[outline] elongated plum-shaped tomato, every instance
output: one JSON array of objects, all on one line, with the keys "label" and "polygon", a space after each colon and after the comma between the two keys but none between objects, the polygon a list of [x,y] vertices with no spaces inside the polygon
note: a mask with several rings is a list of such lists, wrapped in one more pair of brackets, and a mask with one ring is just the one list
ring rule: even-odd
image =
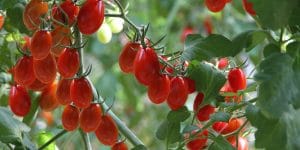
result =
[{"label": "elongated plum-shaped tomato", "polygon": [[86,108],[81,111],[79,120],[80,128],[85,132],[90,132],[95,131],[98,127],[101,121],[102,117],[102,111],[100,106],[98,105],[100,104],[91,104],[90,106]]},{"label": "elongated plum-shaped tomato", "polygon": [[197,119],[200,121],[205,121],[209,120],[211,114],[214,113],[215,109],[214,107],[210,105],[206,105],[200,108],[199,107],[202,102],[204,98],[204,94],[202,93],[198,93],[198,94],[195,99],[194,102],[193,107],[194,111],[197,113]]},{"label": "elongated plum-shaped tomato", "polygon": [[45,88],[49,85],[41,82],[37,79],[35,79],[35,81],[31,84],[25,87],[27,88],[27,89],[35,91],[41,91],[45,89]]},{"label": "elongated plum-shaped tomato", "polygon": [[39,105],[43,111],[48,111],[46,112],[52,111],[56,108],[57,108],[59,104],[56,97],[57,83],[53,82],[55,83],[51,83],[53,84],[47,87],[47,88],[43,90],[39,101]]},{"label": "elongated plum-shaped tomato", "polygon": [[87,0],[83,5],[80,10],[78,16],[78,22],[77,22],[79,30],[82,33],[88,35],[92,34],[98,30],[102,24],[104,19],[104,9],[105,9],[103,0]]},{"label": "elongated plum-shaped tomato", "polygon": [[64,49],[65,46],[69,46],[70,44],[70,28],[61,26],[57,26],[52,32],[51,30],[52,41],[51,52],[57,57],[61,54]]},{"label": "elongated plum-shaped tomato", "polygon": [[231,119],[226,127],[221,133],[223,134],[227,134],[235,131],[241,127],[243,123],[243,122],[242,120],[237,118],[232,118],[234,119]]},{"label": "elongated plum-shaped tomato", "polygon": [[39,60],[34,59],[33,62],[34,72],[37,79],[43,83],[47,84],[52,83],[55,79],[57,71],[55,58],[51,55],[53,54],[49,54],[45,59]]},{"label": "elongated plum-shaped tomato", "polygon": [[170,92],[170,80],[168,76],[169,75],[161,75],[157,80],[156,82],[151,83],[148,89],[148,96],[152,103],[159,104],[163,102],[167,99]]},{"label": "elongated plum-shaped tomato", "polygon": [[141,49],[141,45],[138,43],[132,42],[128,42],[124,47],[119,57],[119,65],[122,71],[126,73],[130,73],[133,72],[133,68],[134,60],[139,49]]},{"label": "elongated plum-shaped tomato", "polygon": [[243,0],[242,3],[243,1],[243,6],[247,13],[248,13],[253,16],[257,15],[256,14],[255,10],[253,8],[253,3],[248,1],[249,0]]},{"label": "elongated plum-shaped tomato", "polygon": [[64,109],[62,115],[62,124],[64,129],[68,131],[72,131],[76,129],[78,127],[79,123],[79,116],[80,112],[78,108],[74,106],[70,105],[67,105]]},{"label": "elongated plum-shaped tomato", "polygon": [[19,85],[12,85],[11,90],[10,88],[9,99],[9,105],[13,113],[18,116],[25,116],[29,113],[31,105],[30,97],[28,93],[24,87]]},{"label": "elongated plum-shaped tomato", "polygon": [[168,106],[173,110],[176,110],[181,108],[185,103],[187,99],[188,95],[188,88],[182,77],[175,77],[171,79],[170,88],[171,86],[170,90],[169,97],[168,95],[167,102]]},{"label": "elongated plum-shaped tomato", "polygon": [[31,0],[26,6],[23,15],[23,21],[25,26],[30,30],[34,30],[38,29],[38,28],[41,23],[40,17],[41,17],[47,13],[48,11],[48,6],[47,2],[43,2],[43,0]]},{"label": "elongated plum-shaped tomato", "polygon": [[213,12],[218,12],[222,10],[223,10],[223,7],[224,9],[226,2],[227,4],[227,0],[205,0],[205,4],[208,9]]},{"label": "elongated plum-shaped tomato", "polygon": [[60,22],[66,24],[66,22],[69,26],[73,24],[75,20],[78,15],[79,11],[79,7],[74,4],[71,0],[67,0],[60,4],[60,8],[58,7],[57,6],[52,8],[52,14],[53,18]]},{"label": "elongated plum-shaped tomato", "polygon": [[113,145],[111,149],[112,150],[128,150],[128,148],[124,141],[120,142],[119,142]]},{"label": "elongated plum-shaped tomato", "polygon": [[66,105],[71,103],[72,101],[70,95],[70,87],[72,80],[65,79],[61,79],[58,84],[56,94],[57,101],[62,105]]},{"label": "elongated plum-shaped tomato", "polygon": [[187,142],[186,148],[187,146],[188,150],[202,150],[205,145],[206,145],[208,138],[207,139],[208,133],[207,129],[206,131],[205,129],[204,131],[198,134],[196,139],[193,140],[188,143]]},{"label": "elongated plum-shaped tomato", "polygon": [[196,86],[195,88],[196,84],[195,86],[195,81],[188,77],[184,77],[184,80],[188,88],[188,93],[190,94],[196,91]]},{"label": "elongated plum-shaped tomato", "polygon": [[93,98],[92,90],[91,86],[89,82],[85,77],[80,77],[82,78],[75,79],[71,82],[70,91],[70,96],[76,106],[80,108],[85,108],[89,106],[91,101]]},{"label": "elongated plum-shaped tomato", "polygon": [[150,85],[150,83],[154,82],[159,78],[160,74],[160,67],[157,54],[155,52],[152,48],[148,48],[144,49],[139,49],[134,61],[134,73],[136,78],[141,84],[146,85]]},{"label": "elongated plum-shaped tomato", "polygon": [[27,86],[33,83],[35,80],[36,79],[34,74],[33,65],[33,58],[30,56],[23,56],[21,59],[20,58],[14,68],[14,80],[19,84],[23,86]]},{"label": "elongated plum-shaped tomato", "polygon": [[49,55],[52,43],[52,37],[50,32],[45,30],[39,30],[35,32],[32,38],[30,50],[31,50],[31,53],[34,59],[36,59],[40,60],[45,58]]},{"label": "elongated plum-shaped tomato", "polygon": [[219,133],[223,133],[224,129],[227,128],[228,124],[227,122],[215,122],[212,126],[212,127],[215,131]]},{"label": "elongated plum-shaped tomato", "polygon": [[235,69],[231,69],[228,74],[228,81],[230,85],[230,86],[234,92],[237,92],[239,90],[243,90],[245,89],[247,85],[246,84],[246,77],[242,69],[238,68],[233,68]]},{"label": "elongated plum-shaped tomato", "polygon": [[57,64],[58,70],[58,71],[62,77],[66,78],[70,78],[74,76],[77,72],[80,66],[80,63],[79,54],[77,50],[78,49],[65,48],[65,49],[61,55],[59,56]]},{"label": "elongated plum-shaped tomato", "polygon": [[118,136],[118,129],[115,122],[114,121],[111,117],[112,116],[107,115],[103,115],[101,119],[101,121],[96,131],[95,132],[96,136],[98,139],[102,144],[111,146],[115,144],[117,142]]},{"label": "elongated plum-shaped tomato", "polygon": [[219,69],[223,69],[227,67],[229,62],[228,63],[228,59],[225,57],[223,58],[221,58],[218,63],[218,67]]}]

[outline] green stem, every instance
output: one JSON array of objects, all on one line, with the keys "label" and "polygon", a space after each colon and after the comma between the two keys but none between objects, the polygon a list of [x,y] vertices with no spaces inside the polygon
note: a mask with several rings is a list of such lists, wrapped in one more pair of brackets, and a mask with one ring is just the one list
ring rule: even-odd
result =
[{"label": "green stem", "polygon": [[60,132],[52,138],[39,148],[38,149],[38,150],[42,150],[52,143],[53,142],[62,136],[66,133],[68,132],[65,130],[63,130]]},{"label": "green stem", "polygon": [[82,137],[84,143],[85,149],[86,150],[92,150],[92,148],[90,140],[88,133],[85,133],[81,130],[80,129],[80,133]]}]

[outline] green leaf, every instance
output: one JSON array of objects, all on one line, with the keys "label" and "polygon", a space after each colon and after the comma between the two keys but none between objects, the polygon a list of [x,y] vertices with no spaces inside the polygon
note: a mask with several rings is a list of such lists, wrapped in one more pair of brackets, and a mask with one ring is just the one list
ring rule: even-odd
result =
[{"label": "green leaf", "polygon": [[[51,139],[53,136],[50,132],[42,132],[38,134],[37,141],[38,146],[40,147]],[[55,145],[56,144],[52,143],[46,147],[45,150],[55,150]]]},{"label": "green leaf", "polygon": [[266,38],[268,33],[266,31],[260,30],[251,30],[242,33],[236,36],[233,40],[233,48],[236,54],[244,49],[245,47],[247,52],[249,51],[259,44],[263,42]]},{"label": "green leaf", "polygon": [[229,113],[219,111],[215,113],[210,116],[210,119],[215,122],[220,121],[224,122],[228,122],[231,116]]},{"label": "green leaf", "polygon": [[176,122],[180,123],[178,122],[182,122],[184,121],[190,117],[190,113],[188,109],[186,108],[188,107],[183,106],[185,107],[179,108],[181,109],[174,111],[176,110],[172,110],[169,112],[167,117],[168,121],[176,123]]},{"label": "green leaf", "polygon": [[263,51],[264,57],[267,57],[271,55],[272,54],[276,53],[280,53],[281,50],[280,49],[277,45],[271,43],[265,46]]},{"label": "green leaf", "polygon": [[28,33],[28,31],[23,22],[23,13],[25,8],[24,4],[20,3],[17,3],[12,7],[8,9],[7,9],[6,13],[6,17],[5,28],[6,30],[11,32],[17,29],[22,33]]},{"label": "green leaf", "polygon": [[193,131],[201,129],[197,126],[195,125],[191,125],[189,124],[185,126],[182,132],[183,134],[187,133],[191,133]]},{"label": "green leaf", "polygon": [[233,146],[221,135],[218,136],[213,138],[212,137],[213,143],[209,146],[208,150],[222,150],[220,149],[229,150],[234,150]]},{"label": "green leaf", "polygon": [[130,150],[147,150],[147,148],[143,145],[138,145],[133,148]]},{"label": "green leaf", "polygon": [[159,127],[156,133],[156,137],[161,140],[168,140],[168,144],[169,143],[171,144],[176,142],[180,140],[182,137],[180,133],[180,123],[168,122],[170,121],[165,120]]}]

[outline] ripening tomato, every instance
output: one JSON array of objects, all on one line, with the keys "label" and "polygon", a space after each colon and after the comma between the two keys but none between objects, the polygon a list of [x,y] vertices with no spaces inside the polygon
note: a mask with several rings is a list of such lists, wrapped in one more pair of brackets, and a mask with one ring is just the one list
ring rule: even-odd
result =
[{"label": "ripening tomato", "polygon": [[69,46],[71,44],[70,41],[70,28],[61,26],[57,26],[52,32],[51,30],[52,42],[51,51],[56,57],[60,56],[60,55],[64,49],[64,47]]},{"label": "ripening tomato", "polygon": [[0,31],[2,29],[5,19],[3,15],[0,13]]},{"label": "ripening tomato", "polygon": [[78,27],[80,32],[87,35],[92,34],[98,30],[102,24],[104,20],[104,11],[105,9],[103,0],[87,0],[83,5],[80,10],[78,16],[78,22],[77,20]]},{"label": "ripening tomato", "polygon": [[[242,137],[238,137],[238,146],[237,150],[248,150],[248,143],[247,139],[246,139]],[[234,136],[232,136],[228,138],[227,139],[232,146],[236,148],[236,137]]]},{"label": "ripening tomato", "polygon": [[18,116],[25,116],[29,113],[31,105],[30,97],[28,93],[24,87],[19,85],[12,85],[10,90],[9,97],[9,105],[13,113]]},{"label": "ripening tomato", "polygon": [[58,102],[62,105],[66,105],[71,103],[72,101],[70,95],[70,87],[72,80],[64,79],[62,78],[59,82],[57,87],[56,96]]},{"label": "ripening tomato", "polygon": [[231,69],[228,74],[228,81],[230,85],[230,86],[234,92],[237,92],[239,90],[244,90],[246,87],[247,86],[246,81],[246,77],[242,69],[238,68],[233,68],[235,69]]},{"label": "ripening tomato", "polygon": [[197,113],[197,119],[200,121],[205,121],[209,120],[211,114],[215,112],[215,107],[214,107],[210,105],[206,105],[200,108],[199,107],[202,102],[204,98],[204,94],[200,92],[196,97],[194,101],[193,108],[195,113],[196,111]]},{"label": "ripening tomato", "polygon": [[40,17],[43,17],[48,11],[48,6],[47,2],[43,2],[43,0],[31,0],[26,6],[24,11],[23,14],[23,21],[25,26],[30,30],[37,30],[42,21],[41,21]]},{"label": "ripening tomato", "polygon": [[99,104],[91,104],[90,106],[82,110],[80,114],[79,120],[80,128],[85,132],[90,132],[95,131],[98,127],[101,121],[102,117],[102,110]]},{"label": "ripening tomato", "polygon": [[70,89],[70,96],[76,106],[80,108],[87,108],[90,104],[93,98],[93,95],[91,86],[89,82],[85,77],[80,77],[82,78],[75,79],[71,82]]},{"label": "ripening tomato", "polygon": [[212,127],[215,131],[219,133],[223,133],[224,129],[227,128],[228,124],[229,123],[223,122],[215,122],[212,126]]},{"label": "ripening tomato", "polygon": [[186,38],[189,34],[192,34],[196,32],[194,28],[190,26],[186,26],[183,30],[180,37],[181,42],[184,42]]},{"label": "ripening tomato", "polygon": [[79,115],[80,111],[79,110],[76,106],[68,105],[64,108],[62,115],[62,124],[64,129],[68,131],[72,131],[76,129],[78,127],[79,123]]},{"label": "ripening tomato", "polygon": [[51,55],[53,54],[49,54],[45,59],[39,60],[34,59],[33,62],[33,66],[35,75],[37,79],[43,83],[48,84],[52,83],[55,79],[56,77],[56,73],[57,71],[55,58]]},{"label": "ripening tomato", "polygon": [[243,8],[244,8],[246,12],[253,16],[257,15],[256,14],[256,12],[253,8],[253,3],[248,1],[249,0],[244,0],[242,1],[243,3]]},{"label": "ripening tomato", "polygon": [[49,85],[41,82],[37,79],[35,79],[35,81],[31,84],[25,87],[27,88],[27,89],[35,91],[41,91],[45,89],[45,88]]},{"label": "ripening tomato", "polygon": [[159,104],[163,102],[167,99],[170,92],[170,80],[168,76],[169,75],[161,75],[157,80],[156,82],[151,83],[148,89],[148,96],[152,103]]},{"label": "ripening tomato", "polygon": [[61,55],[59,56],[57,64],[58,70],[58,71],[62,77],[66,78],[70,78],[74,76],[77,72],[80,66],[80,61],[79,54],[77,49],[65,48]]},{"label": "ripening tomato", "polygon": [[96,136],[100,142],[104,145],[112,146],[113,145],[117,142],[118,136],[118,129],[116,124],[112,118],[108,115],[103,115],[101,119],[101,121],[96,131],[95,132]]},{"label": "ripening tomato", "polygon": [[23,38],[25,42],[22,44],[22,50],[24,51],[29,50],[30,52],[31,42],[31,37],[27,36],[24,36]]},{"label": "ripening tomato", "polygon": [[234,118],[230,120],[227,126],[223,131],[224,132],[220,132],[223,134],[227,134],[235,131],[242,126],[243,122],[242,120],[237,118]]},{"label": "ripening tomato", "polygon": [[235,96],[225,96],[225,102],[234,102],[238,103],[242,100],[243,96],[242,95],[238,96],[236,92],[234,92],[232,88],[231,87],[227,81],[222,88],[221,87],[220,92],[228,92],[235,93],[235,94]]},{"label": "ripening tomato", "polygon": [[36,78],[34,74],[33,65],[33,60],[32,56],[23,56],[21,59],[20,58],[14,68],[14,80],[19,84],[23,86],[27,86],[31,84],[35,81]]},{"label": "ripening tomato", "polygon": [[[78,15],[79,11],[79,7],[74,4],[71,0],[67,0],[60,4],[60,8],[56,6],[52,8],[52,15],[54,19],[64,24],[68,24],[70,27],[74,22],[75,20]],[[54,23],[56,26],[55,22]]]},{"label": "ripening tomato", "polygon": [[112,38],[112,32],[108,24],[104,21],[101,26],[97,32],[97,37],[98,41],[102,43],[102,44],[106,44],[110,42]]},{"label": "ripening tomato", "polygon": [[188,95],[188,88],[185,83],[183,78],[181,77],[175,77],[171,79],[170,87],[170,91],[169,95],[167,99],[167,103],[169,107],[173,110],[176,110],[181,108],[185,103],[187,99]]},{"label": "ripening tomato", "polygon": [[205,129],[204,131],[198,134],[196,139],[193,140],[188,143],[187,142],[186,148],[187,146],[188,150],[202,150],[205,146],[207,142],[208,138],[207,139],[208,133],[207,129],[206,131]]},{"label": "ripening tomato", "polygon": [[223,10],[225,6],[225,5],[227,2],[227,0],[205,0],[205,4],[208,9],[213,12],[218,12]]},{"label": "ripening tomato", "polygon": [[184,80],[187,85],[189,94],[190,94],[196,91],[196,86],[195,88],[196,84],[195,86],[195,81],[187,77],[184,77]]},{"label": "ripening tomato", "polygon": [[38,59],[39,60],[44,59],[49,55],[52,43],[52,37],[50,32],[48,31],[43,30],[39,30],[35,32],[32,38],[30,50],[31,50],[31,53],[34,59]]},{"label": "ripening tomato", "polygon": [[225,57],[223,58],[221,58],[218,63],[218,67],[219,69],[223,69],[227,67],[229,63],[227,58]]},{"label": "ripening tomato", "polygon": [[128,148],[124,141],[120,142],[119,142],[113,145],[111,149],[112,150],[128,150]]},{"label": "ripening tomato", "polygon": [[210,17],[209,16],[204,19],[204,24],[203,22],[204,28],[205,30],[208,35],[212,34],[213,28],[212,22]]},{"label": "ripening tomato", "polygon": [[53,82],[55,83],[53,83],[45,89],[42,92],[41,97],[40,95],[39,105],[43,111],[48,111],[46,112],[52,111],[58,107],[59,105],[59,104],[56,97],[57,83]]},{"label": "ripening tomato", "polygon": [[146,85],[150,85],[150,83],[154,82],[159,78],[160,74],[160,67],[157,54],[155,52],[152,48],[148,48],[144,49],[140,48],[142,49],[139,49],[136,55],[134,62],[134,73],[136,78],[141,84]]},{"label": "ripening tomato", "polygon": [[126,73],[131,73],[133,72],[133,68],[134,60],[139,49],[141,49],[141,45],[138,43],[132,42],[128,42],[123,48],[121,53],[119,57],[119,65],[121,70]]}]

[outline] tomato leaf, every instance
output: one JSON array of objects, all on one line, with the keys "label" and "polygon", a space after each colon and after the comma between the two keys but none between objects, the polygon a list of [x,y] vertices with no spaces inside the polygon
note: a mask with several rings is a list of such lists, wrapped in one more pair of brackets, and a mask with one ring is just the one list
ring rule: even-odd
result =
[{"label": "tomato leaf", "polygon": [[211,138],[213,141],[213,143],[209,146],[208,150],[218,150],[223,149],[230,150],[234,150],[234,149],[230,143],[221,135],[219,135],[219,136]]},{"label": "tomato leaf", "polygon": [[167,117],[168,121],[176,123],[177,122],[179,123],[184,121],[190,117],[190,113],[186,106],[185,106],[181,108],[175,111],[176,110],[172,110],[169,112]]},{"label": "tomato leaf", "polygon": [[143,145],[138,145],[136,146],[132,149],[130,150],[147,150],[147,148]]},{"label": "tomato leaf", "polygon": [[182,137],[180,133],[180,123],[168,122],[170,121],[165,120],[159,127],[156,133],[156,137],[161,140],[168,140],[168,143],[174,143],[180,140]]},{"label": "tomato leaf", "polygon": [[229,113],[219,111],[215,113],[210,116],[210,119],[213,121],[218,122],[216,121],[228,122],[231,116]]},{"label": "tomato leaf", "polygon": [[260,30],[252,30],[248,31],[241,33],[238,35],[232,40],[233,44],[233,49],[235,52],[235,54],[240,53],[238,52],[242,51],[245,47],[247,52],[251,50],[260,43],[262,43],[266,38],[268,33],[266,31]]},{"label": "tomato leaf", "polygon": [[183,134],[187,133],[191,133],[193,131],[201,129],[197,126],[195,125],[191,125],[189,124],[187,125],[183,128],[182,134],[183,132]]}]

